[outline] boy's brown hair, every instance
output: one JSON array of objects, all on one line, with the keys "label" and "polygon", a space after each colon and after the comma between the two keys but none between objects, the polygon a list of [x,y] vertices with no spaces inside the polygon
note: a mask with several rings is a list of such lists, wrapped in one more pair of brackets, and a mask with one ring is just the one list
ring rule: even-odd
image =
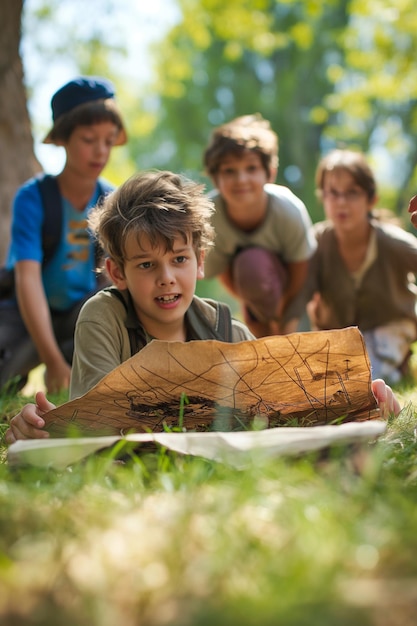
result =
[{"label": "boy's brown hair", "polygon": [[268,176],[278,167],[278,136],[272,129],[269,122],[258,113],[257,114],[241,116],[214,129],[209,144],[204,153],[203,161],[207,174],[214,180],[224,158],[231,154],[240,157],[247,150],[252,151],[259,155],[263,166]]},{"label": "boy's brown hair", "polygon": [[319,198],[322,199],[325,177],[326,173],[334,171],[343,170],[347,171],[353,178],[356,184],[363,189],[366,193],[368,200],[372,201],[376,198],[377,188],[376,181],[373,173],[363,154],[352,150],[342,149],[335,149],[327,154],[319,163],[316,172],[316,192]]},{"label": "boy's brown hair", "polygon": [[67,141],[76,127],[81,126],[88,126],[105,122],[109,122],[115,125],[119,132],[115,145],[120,145],[126,143],[126,135],[120,111],[117,104],[113,98],[96,100],[82,104],[72,109],[58,118],[55,122],[44,143],[56,143],[60,141]]},{"label": "boy's brown hair", "polygon": [[207,249],[213,244],[214,230],[210,222],[214,203],[204,194],[205,187],[186,178],[168,171],[157,171],[135,174],[113,192],[106,197],[102,205],[96,206],[89,214],[89,225],[104,250],[123,271],[126,258],[125,243],[128,234],[134,233],[139,240],[142,235],[147,236],[152,246],[164,245],[166,250],[172,250],[175,238],[182,236],[185,242],[191,240],[198,259],[201,252]]},{"label": "boy's brown hair", "polygon": [[97,76],[79,76],[69,81],[57,90],[52,97],[51,104],[53,126],[44,139],[43,143],[53,143],[58,145],[62,142],[66,142],[77,126],[89,126],[106,122],[114,124],[119,131],[113,145],[121,145],[127,142],[127,137],[120,112],[115,101],[115,89],[113,83],[108,79]]}]

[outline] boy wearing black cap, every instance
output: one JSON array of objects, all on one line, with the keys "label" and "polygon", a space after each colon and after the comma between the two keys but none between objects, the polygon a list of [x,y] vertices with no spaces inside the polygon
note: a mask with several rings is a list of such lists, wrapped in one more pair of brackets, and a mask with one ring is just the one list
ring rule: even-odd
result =
[{"label": "boy wearing black cap", "polygon": [[95,271],[96,259],[94,241],[87,228],[87,212],[111,186],[98,179],[108,161],[112,147],[126,143],[126,134],[121,116],[114,98],[115,94],[112,83],[99,77],[80,77],[67,83],[54,94],[51,102],[53,126],[43,142],[64,147],[66,155],[65,167],[56,178],[58,194],[62,204],[55,209],[62,212],[60,236],[50,259],[45,263],[45,242],[42,234],[45,211],[38,180],[32,177],[17,192],[13,205],[11,240],[6,266],[15,270],[15,297],[0,301],[0,387],[18,375],[24,380],[31,369],[41,363],[46,365],[45,382],[49,393],[67,388],[69,384],[75,322],[82,303],[99,288]]}]

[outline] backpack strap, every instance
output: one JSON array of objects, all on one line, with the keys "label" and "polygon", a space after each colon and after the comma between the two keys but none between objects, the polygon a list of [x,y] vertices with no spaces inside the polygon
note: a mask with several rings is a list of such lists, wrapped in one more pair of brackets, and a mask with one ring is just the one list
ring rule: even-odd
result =
[{"label": "backpack strap", "polygon": [[[44,266],[50,261],[57,249],[60,241],[62,230],[63,212],[62,197],[59,188],[56,176],[48,174],[42,173],[36,176],[44,211],[44,218],[42,230],[42,246],[44,255],[43,262]],[[101,203],[106,195],[112,191],[112,187],[104,181],[99,180],[97,181],[99,196],[98,194],[97,204]],[[99,267],[103,252],[97,241],[95,244],[95,259],[96,267]]]},{"label": "backpack strap", "polygon": [[228,305],[222,302],[217,302],[217,307],[218,315],[217,319],[216,330],[219,334],[223,341],[228,342],[232,342],[232,318],[230,309]]},{"label": "backpack strap", "polygon": [[44,218],[42,230],[42,244],[44,256],[43,261],[43,265],[47,264],[53,256],[59,244],[62,230],[62,220],[63,216],[62,199],[56,177],[52,175],[42,173],[36,177],[42,201],[44,212]]},{"label": "backpack strap", "polygon": [[189,310],[193,317],[194,330],[196,331],[199,338],[208,338],[226,342],[232,342],[232,316],[229,306],[225,303],[208,298],[202,298],[206,303],[211,305],[216,310],[216,316],[214,328],[197,304],[193,301]]},{"label": "backpack strap", "polygon": [[[56,177],[42,172],[35,176],[36,182],[38,186],[41,198],[44,215],[41,235],[42,239],[43,260],[42,265],[43,267],[51,260],[57,249],[61,238],[63,215],[63,209],[62,198]],[[0,267],[0,299],[8,299],[14,296],[15,283],[14,280],[14,269],[8,269],[5,267]],[[97,184],[99,193],[97,203],[102,202],[105,196],[114,189],[104,181],[97,180]],[[95,262],[96,268],[99,268],[104,253],[96,240],[95,245]]]},{"label": "backpack strap", "polygon": [[[132,356],[141,350],[146,344],[146,339],[143,333],[139,329],[132,326],[126,325],[126,328],[128,332],[130,348],[130,352],[131,356]],[[110,286],[103,289],[105,291],[109,292],[112,296],[116,297],[123,305],[127,314],[129,311],[129,305],[127,299],[131,296],[125,295],[114,286]]]},{"label": "backpack strap", "polygon": [[[217,312],[215,328],[210,327],[211,331],[215,333],[217,340],[232,343],[232,316],[229,306],[225,303],[205,299],[215,303]],[[146,344],[146,339],[143,332],[140,332],[139,328],[125,325],[128,332],[130,347],[130,352],[132,356],[141,350]],[[130,296],[123,293],[116,288],[112,286],[104,289],[121,301],[127,313],[129,312],[129,305],[127,300]],[[203,325],[209,329],[207,319],[201,313],[197,307],[194,307],[194,310]]]}]

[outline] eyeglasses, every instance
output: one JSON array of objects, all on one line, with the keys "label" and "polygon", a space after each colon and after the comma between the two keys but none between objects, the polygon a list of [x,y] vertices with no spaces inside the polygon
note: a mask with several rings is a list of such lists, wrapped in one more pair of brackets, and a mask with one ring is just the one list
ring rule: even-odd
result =
[{"label": "eyeglasses", "polygon": [[344,199],[349,202],[353,202],[357,201],[363,197],[367,193],[363,190],[355,189],[351,189],[345,192],[339,192],[333,189],[328,189],[330,190],[323,191],[323,198],[327,199],[331,201],[335,202],[339,200]]}]

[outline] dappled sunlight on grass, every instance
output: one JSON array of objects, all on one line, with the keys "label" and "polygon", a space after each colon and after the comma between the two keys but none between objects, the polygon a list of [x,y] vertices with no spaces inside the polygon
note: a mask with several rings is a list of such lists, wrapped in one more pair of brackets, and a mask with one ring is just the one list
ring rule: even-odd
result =
[{"label": "dappled sunlight on grass", "polygon": [[[25,467],[9,467],[3,458],[0,468],[0,623],[37,626],[111,626],[115,624],[155,626],[236,626],[277,626],[309,626],[313,623],[322,626],[404,626],[415,607],[417,528],[414,522],[417,499],[416,385],[407,382],[397,388],[404,408],[399,417],[390,419],[386,433],[376,442],[334,448],[289,459],[265,460],[258,456],[242,471],[197,457],[181,456],[163,449],[140,454],[133,448],[121,450],[123,456],[117,461],[112,450],[105,450],[62,471]],[[18,395],[0,399],[11,414],[28,399]],[[404,622],[394,622],[395,615],[404,617]]]},{"label": "dappled sunlight on grass", "polygon": [[36,368],[31,371],[29,375],[28,380],[25,386],[21,391],[21,395],[25,397],[30,397],[34,396],[37,391],[46,391],[44,380],[45,366],[42,364]]}]

